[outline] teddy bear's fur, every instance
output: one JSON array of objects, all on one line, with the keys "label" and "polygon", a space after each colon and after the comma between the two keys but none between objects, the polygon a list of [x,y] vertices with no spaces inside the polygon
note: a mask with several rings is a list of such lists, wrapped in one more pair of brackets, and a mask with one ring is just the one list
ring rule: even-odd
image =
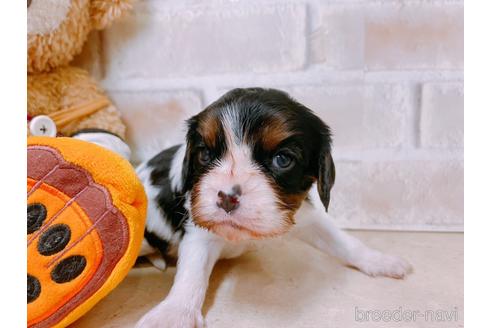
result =
[{"label": "teddy bear's fur", "polygon": [[[28,99],[28,114],[32,116],[50,114],[71,107],[86,104],[92,100],[105,96],[104,90],[92,79],[87,71],[69,65],[73,58],[80,53],[89,33],[94,29],[102,29],[107,27],[115,20],[131,9],[131,0],[30,0],[28,4],[28,57],[27,61],[28,81],[27,89]],[[124,139],[125,135],[125,128],[118,110],[111,103],[110,105],[90,115],[77,120],[65,126],[58,128],[58,132],[68,137],[77,131],[89,128],[106,130]]]}]

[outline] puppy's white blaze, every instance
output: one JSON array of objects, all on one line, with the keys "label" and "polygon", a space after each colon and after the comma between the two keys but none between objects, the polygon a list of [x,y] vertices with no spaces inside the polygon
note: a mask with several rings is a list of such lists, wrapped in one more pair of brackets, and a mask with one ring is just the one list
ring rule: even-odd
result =
[{"label": "puppy's white blaze", "polygon": [[[264,174],[253,161],[250,149],[245,145],[232,145],[220,162],[201,179],[198,196],[197,213],[201,220],[214,225],[214,231],[230,240],[238,240],[252,237],[248,230],[257,235],[273,235],[285,230],[286,226],[284,213],[279,208],[277,204],[279,200]],[[217,206],[219,190],[230,194],[234,185],[239,185],[242,191],[239,197],[239,207],[229,214]],[[242,228],[233,228],[234,225]]]},{"label": "puppy's white blaze", "polygon": [[241,141],[241,136],[243,136],[243,131],[242,124],[240,124],[240,120],[238,115],[238,111],[232,107],[228,107],[221,113],[221,119],[223,126],[226,140],[226,144],[230,147],[234,144],[240,145]]}]

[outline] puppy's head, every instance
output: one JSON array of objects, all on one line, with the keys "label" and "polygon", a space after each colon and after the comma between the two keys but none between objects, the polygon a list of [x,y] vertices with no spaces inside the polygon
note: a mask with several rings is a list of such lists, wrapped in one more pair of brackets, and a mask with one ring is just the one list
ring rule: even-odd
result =
[{"label": "puppy's head", "polygon": [[183,168],[184,190],[190,192],[192,217],[195,223],[229,240],[255,239],[278,235],[287,231],[294,223],[294,215],[304,199],[313,182],[317,182],[319,195],[326,209],[329,204],[331,188],[334,182],[335,172],[330,152],[331,148],[330,129],[307,108],[290,98],[286,93],[271,89],[250,88],[232,90],[188,121],[187,148]]}]

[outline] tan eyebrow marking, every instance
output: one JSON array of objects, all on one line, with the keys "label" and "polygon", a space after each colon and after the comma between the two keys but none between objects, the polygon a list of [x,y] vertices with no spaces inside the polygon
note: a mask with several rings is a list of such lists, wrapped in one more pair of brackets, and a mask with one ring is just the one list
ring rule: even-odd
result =
[{"label": "tan eyebrow marking", "polygon": [[264,149],[269,151],[274,150],[282,141],[295,134],[289,128],[286,121],[280,118],[274,117],[269,120],[264,126],[260,133],[259,139],[262,144]]},{"label": "tan eyebrow marking", "polygon": [[211,115],[205,115],[199,122],[197,130],[204,140],[207,146],[214,147],[216,144],[217,137],[219,133],[220,129],[220,123],[218,117]]}]

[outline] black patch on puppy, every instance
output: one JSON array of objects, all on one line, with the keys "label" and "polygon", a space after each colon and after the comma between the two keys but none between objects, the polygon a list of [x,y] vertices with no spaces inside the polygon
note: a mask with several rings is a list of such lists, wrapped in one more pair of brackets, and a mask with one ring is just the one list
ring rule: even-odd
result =
[{"label": "black patch on puppy", "polygon": [[157,203],[164,216],[171,225],[174,231],[174,232],[184,233],[184,222],[188,219],[189,215],[188,211],[184,208],[185,200],[184,194],[180,192],[176,192],[171,189],[171,182],[169,174],[172,161],[179,147],[179,145],[167,149],[158,154],[149,161],[148,164],[152,169],[150,176],[152,184],[158,188],[159,192],[156,198]]},{"label": "black patch on puppy", "polygon": [[169,243],[158,236],[152,232],[151,232],[146,229],[145,229],[144,233],[144,237],[149,244],[151,246],[157,249],[158,249],[162,256],[163,257],[165,257],[169,248]]},{"label": "black patch on puppy", "polygon": [[169,175],[171,163],[176,153],[180,146],[176,145],[166,149],[162,151],[149,160],[148,165],[153,168],[151,174],[152,184],[158,186],[163,185],[169,182]]}]

